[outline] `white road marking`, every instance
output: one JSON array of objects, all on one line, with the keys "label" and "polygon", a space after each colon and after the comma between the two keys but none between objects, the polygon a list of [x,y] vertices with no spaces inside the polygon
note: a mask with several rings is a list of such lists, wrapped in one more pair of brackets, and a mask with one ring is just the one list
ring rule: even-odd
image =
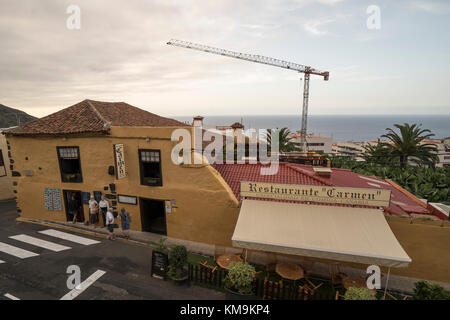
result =
[{"label": "white road marking", "polygon": [[40,255],[39,254],[15,247],[11,245],[4,243],[0,242],[0,252],[3,252],[17,257],[22,259],[31,257],[36,256]]},{"label": "white road marking", "polygon": [[22,234],[14,236],[10,236],[9,238],[27,243],[36,246],[40,247],[56,252],[57,252],[70,249],[72,248],[65,246],[51,242],[47,241],[37,238],[23,234]]},{"label": "white road marking", "polygon": [[72,300],[74,299],[83,292],[96,281],[107,272],[100,270],[98,270],[95,272],[78,286],[62,297],[60,300]]},{"label": "white road marking", "polygon": [[94,240],[82,237],[67,233],[52,229],[47,229],[49,230],[39,231],[39,233],[62,239],[81,244],[86,245],[90,245],[100,243],[99,241]]},{"label": "white road marking", "polygon": [[0,264],[2,263],[6,263],[4,261],[0,260]]},{"label": "white road marking", "polygon": [[4,296],[12,300],[20,300],[20,299],[8,293],[7,292]]}]

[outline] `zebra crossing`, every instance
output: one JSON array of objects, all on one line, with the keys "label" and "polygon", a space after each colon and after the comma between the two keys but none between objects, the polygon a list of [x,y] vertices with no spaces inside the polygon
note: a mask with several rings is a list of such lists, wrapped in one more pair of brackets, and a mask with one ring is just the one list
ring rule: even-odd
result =
[{"label": "zebra crossing", "polygon": [[[20,259],[25,259],[37,256],[40,254],[19,247],[16,243],[25,243],[25,244],[41,248],[54,252],[59,252],[72,249],[71,247],[50,241],[39,238],[38,237],[24,234],[20,234],[18,235],[10,236],[7,238],[14,240],[13,244],[4,242],[0,242],[0,253],[6,254]],[[60,239],[80,245],[88,246],[100,243],[99,241],[79,236],[53,229],[38,231],[42,235]],[[0,259],[0,265],[6,262]]]}]

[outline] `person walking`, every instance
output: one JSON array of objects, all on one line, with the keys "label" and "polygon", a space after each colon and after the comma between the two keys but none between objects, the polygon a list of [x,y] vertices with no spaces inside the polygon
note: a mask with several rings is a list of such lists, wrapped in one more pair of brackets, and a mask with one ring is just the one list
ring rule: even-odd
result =
[{"label": "person walking", "polygon": [[95,224],[97,221],[98,223],[98,215],[99,207],[97,202],[94,197],[95,196],[91,196],[89,202],[90,218],[89,220],[90,224]]},{"label": "person walking", "polygon": [[106,216],[108,210],[110,209],[109,202],[106,200],[104,195],[102,195],[101,200],[99,203],[99,207],[102,215],[103,222],[103,226],[105,226],[107,225]]},{"label": "person walking", "polygon": [[109,234],[108,237],[109,240],[113,240],[115,239],[114,232],[114,216],[110,209],[108,209],[106,215],[106,224],[108,231]]},{"label": "person walking", "polygon": [[122,231],[126,239],[130,239],[129,232],[131,220],[131,215],[124,209],[126,208],[121,208],[120,217],[121,219]]},{"label": "person walking", "polygon": [[72,194],[70,199],[68,201],[68,209],[69,213],[72,217],[72,222],[75,224],[77,222],[78,208],[78,203],[76,199],[74,194]]}]

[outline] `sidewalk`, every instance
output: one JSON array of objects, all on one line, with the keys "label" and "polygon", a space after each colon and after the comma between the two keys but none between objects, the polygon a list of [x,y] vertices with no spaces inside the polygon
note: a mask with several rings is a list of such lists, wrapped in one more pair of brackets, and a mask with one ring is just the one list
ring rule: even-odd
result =
[{"label": "sidewalk", "polygon": [[[172,238],[165,236],[152,233],[130,230],[129,231],[130,239],[125,239],[123,235],[120,227],[113,230],[116,237],[116,241],[120,241],[139,245],[148,246],[154,248],[155,244],[159,243],[160,239],[166,239],[165,245],[184,245],[191,252],[203,255],[214,255],[214,245],[207,244]],[[107,228],[93,225],[85,225],[84,223],[60,222],[37,219],[33,219],[18,217],[15,221],[37,224],[55,228],[63,229],[103,238],[107,238],[108,234]]]},{"label": "sidewalk", "polygon": [[[159,243],[160,239],[165,238],[166,240],[165,244],[170,245],[184,245],[188,251],[196,254],[214,256],[215,245],[201,243],[178,239],[168,237],[151,233],[130,230],[130,239],[123,238],[120,227],[113,232],[116,234],[116,240],[143,246],[155,247],[155,243]],[[87,226],[81,223],[74,224],[70,222],[58,222],[24,218],[20,217],[16,221],[33,223],[50,227],[64,229],[71,231],[87,234],[98,237],[106,238],[108,234],[106,227]],[[411,294],[413,291],[414,283],[422,279],[410,278],[391,274],[389,280],[388,286],[390,290]],[[316,262],[314,268],[314,274],[321,277],[328,278],[329,276],[327,264]],[[257,264],[264,265],[266,260],[264,254],[257,252],[253,252],[247,261]],[[342,271],[351,276],[358,277],[365,276],[365,270],[362,270],[349,267],[342,267]],[[438,284],[450,291],[450,283],[445,283],[428,280],[428,282]],[[283,261],[287,262],[298,263],[298,261],[285,257],[279,257],[280,262]],[[234,248],[227,248],[227,252],[232,253],[237,253],[241,250]],[[384,288],[386,279],[384,276],[382,282],[382,288]]]}]

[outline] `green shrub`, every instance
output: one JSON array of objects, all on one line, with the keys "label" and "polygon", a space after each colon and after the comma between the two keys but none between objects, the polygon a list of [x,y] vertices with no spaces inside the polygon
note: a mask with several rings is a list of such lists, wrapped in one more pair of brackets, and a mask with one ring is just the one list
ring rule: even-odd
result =
[{"label": "green shrub", "polygon": [[346,290],[344,297],[345,300],[376,300],[375,292],[372,291],[366,288],[361,288],[351,287]]},{"label": "green shrub", "polygon": [[155,246],[154,250],[160,252],[164,252],[165,254],[168,250],[168,246],[165,244],[166,238],[160,238],[159,242],[150,241]]},{"label": "green shrub", "polygon": [[252,286],[255,274],[255,268],[251,265],[247,263],[241,262],[232,262],[228,270],[228,273],[225,279],[225,286],[229,289],[233,291],[238,292],[242,294],[252,294]]},{"label": "green shrub", "polygon": [[450,300],[450,291],[446,290],[439,285],[435,284],[431,284],[425,281],[420,281],[415,283],[414,294],[414,300]]},{"label": "green shrub", "polygon": [[169,276],[175,277],[176,278],[180,278],[183,274],[183,269],[187,262],[187,252],[186,247],[182,246],[175,246],[171,251],[169,257],[169,273],[168,271]]}]

